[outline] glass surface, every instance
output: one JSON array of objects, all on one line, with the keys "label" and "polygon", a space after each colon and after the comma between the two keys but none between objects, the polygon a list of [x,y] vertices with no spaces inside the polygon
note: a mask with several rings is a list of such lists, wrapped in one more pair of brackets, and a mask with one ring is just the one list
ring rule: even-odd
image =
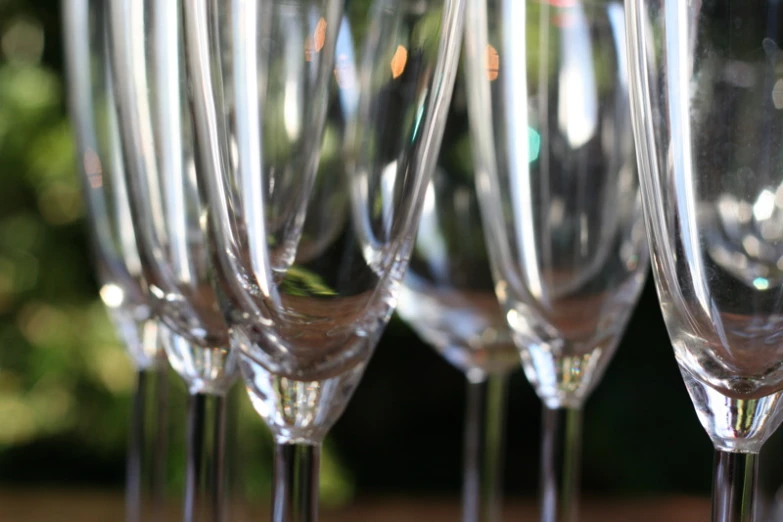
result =
[{"label": "glass surface", "polygon": [[622,2],[469,1],[468,19],[475,20],[475,28],[467,37],[471,123],[474,129],[479,191],[498,295],[520,352],[526,374],[548,407],[580,407],[608,364],[634,306],[646,274],[648,260],[640,202],[629,107],[623,6]]},{"label": "glass surface", "polygon": [[180,4],[174,1],[142,0],[121,0],[112,5],[111,19],[114,78],[124,150],[129,164],[128,181],[131,214],[137,229],[140,260],[157,313],[165,326],[163,338],[170,365],[186,380],[193,393],[224,393],[236,375],[235,359],[229,349],[228,330],[212,286],[205,218],[206,208],[200,201],[196,174],[195,141],[188,102],[181,28]]},{"label": "glass surface", "polygon": [[139,368],[147,368],[155,363],[159,352],[146,281],[143,276],[140,257],[136,244],[135,232],[128,202],[124,160],[119,139],[113,85],[107,65],[107,39],[104,0],[66,0],[63,7],[69,104],[78,150],[78,157],[95,265],[100,287],[100,296],[116,326],[121,339]]},{"label": "glass surface", "polygon": [[755,452],[779,423],[778,398],[783,386],[783,349],[781,343],[783,280],[783,147],[783,84],[779,46],[783,40],[780,3],[776,1],[743,2],[727,0],[688,3],[661,1],[635,1],[629,14],[630,40],[634,86],[638,92],[634,108],[654,273],[661,305],[677,359],[701,421],[719,449]]},{"label": "glass surface", "polygon": [[397,312],[418,334],[452,364],[475,380],[480,380],[491,374],[504,374],[519,366],[519,356],[495,293],[483,231],[476,189],[467,116],[467,103],[464,85],[459,79],[452,100],[438,163],[426,192],[416,240],[398,303]]},{"label": "glass surface", "polygon": [[247,0],[193,9],[188,38],[197,96],[204,98],[194,103],[206,170],[200,171],[210,206],[216,249],[216,273],[223,304],[242,354],[241,366],[253,403],[280,442],[319,443],[345,406],[396,303],[424,193],[440,141],[459,48],[460,1],[375,2],[287,1],[256,2]]}]

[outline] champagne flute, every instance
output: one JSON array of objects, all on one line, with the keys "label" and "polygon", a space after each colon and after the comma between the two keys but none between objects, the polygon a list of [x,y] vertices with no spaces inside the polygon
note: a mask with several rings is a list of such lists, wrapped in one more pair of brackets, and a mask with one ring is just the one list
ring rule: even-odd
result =
[{"label": "champagne flute", "polygon": [[252,402],[273,433],[276,443],[273,521],[317,521],[318,462],[321,443],[346,406],[395,305],[401,278],[405,271],[428,178],[436,158],[456,69],[462,18],[462,0],[342,2],[338,0],[232,0],[224,3],[184,2],[189,73],[201,163],[198,171],[209,206],[215,270],[220,297],[240,354],[240,367]]},{"label": "champagne flute", "polygon": [[627,12],[634,122],[653,267],[660,303],[680,370],[700,420],[715,446],[712,521],[753,521],[758,451],[781,422],[780,396],[783,389],[783,354],[778,340],[783,322],[779,307],[783,293],[783,150],[780,145],[783,134],[783,83],[780,79],[783,37],[779,1],[740,2],[727,0],[682,2],[633,0]]},{"label": "champagne flute", "polygon": [[221,521],[227,518],[225,498],[225,461],[226,395],[238,374],[235,354],[230,348],[229,333],[212,286],[205,218],[206,208],[200,201],[196,170],[195,144],[187,96],[180,3],[170,0],[110,0],[109,7],[110,55],[123,149],[126,159],[129,206],[136,228],[140,263],[149,286],[156,313],[163,324],[162,337],[169,363],[184,380],[188,388],[187,435],[184,514],[185,521]]},{"label": "champagne flute", "polygon": [[640,202],[629,111],[623,5],[620,1],[469,0],[467,17],[475,23],[466,36],[470,119],[474,132],[478,187],[497,294],[520,352],[525,373],[543,402],[542,492],[541,507],[543,521],[568,521],[577,519],[579,453],[582,405],[599,381],[617,345],[645,280],[648,260]]},{"label": "champagne flute", "polygon": [[416,332],[454,366],[465,374],[468,386],[465,425],[463,493],[463,522],[488,522],[500,520],[502,513],[502,467],[508,374],[519,366],[519,357],[495,293],[483,233],[471,154],[464,83],[457,80],[438,163],[426,192],[417,236],[396,311]]},{"label": "champagne flute", "polygon": [[139,522],[157,519],[162,513],[166,454],[167,370],[157,334],[157,324],[153,316],[146,282],[142,274],[134,227],[127,201],[127,188],[124,177],[125,164],[119,142],[112,81],[107,68],[106,43],[106,0],[64,0],[63,7],[65,60],[68,83],[69,106],[74,128],[94,259],[100,286],[100,295],[136,368],[137,380],[131,413],[126,482],[126,521]]}]

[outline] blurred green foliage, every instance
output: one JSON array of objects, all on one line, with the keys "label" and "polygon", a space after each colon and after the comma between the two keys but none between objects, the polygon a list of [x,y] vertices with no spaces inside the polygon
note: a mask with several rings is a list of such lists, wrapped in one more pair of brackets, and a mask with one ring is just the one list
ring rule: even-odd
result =
[{"label": "blurred green foliage", "polygon": [[[0,426],[0,443],[6,447],[28,443],[37,438],[71,432],[100,451],[110,451],[126,437],[122,429],[105,431],[96,437],[87,419],[98,414],[110,425],[119,428],[126,407],[113,407],[113,396],[127,394],[132,384],[132,372],[95,297],[95,287],[84,266],[87,262],[81,222],[83,210],[74,172],[74,153],[69,127],[62,110],[63,87],[57,74],[41,61],[45,34],[42,23],[28,14],[4,17],[0,32],[0,156],[0,210],[0,343],[3,347],[0,380],[0,415],[9,420]],[[76,414],[85,404],[100,409]]]},{"label": "blurred green foliage", "polygon": [[[64,105],[58,0],[0,0],[0,482],[56,485],[82,483],[120,487],[134,372],[99,302],[84,232],[84,211],[76,176],[73,143]],[[464,378],[421,342],[396,318],[383,337],[361,385],[328,442],[323,462],[322,492],[326,501],[345,502],[355,492],[380,491],[459,492]],[[614,494],[664,491],[707,493],[710,479],[710,444],[695,416],[671,352],[653,289],[648,286],[623,342],[604,379],[587,405],[583,465],[585,490]],[[519,373],[511,381],[506,467],[510,495],[536,493],[540,403]],[[268,433],[250,407],[243,390],[237,388],[242,481],[249,496],[267,495],[271,478],[271,446]],[[185,392],[172,377],[170,488],[175,494],[182,483]],[[466,121],[447,129],[445,167],[470,163]],[[783,432],[767,444],[765,462],[775,462],[783,453]],[[782,482],[776,466],[761,467],[771,491]],[[301,285],[307,274],[301,273],[290,284]],[[531,61],[527,66],[536,72],[540,65]],[[362,2],[352,2],[350,9],[361,9]],[[339,143],[339,131],[329,140]],[[542,37],[530,31],[528,38]]]}]

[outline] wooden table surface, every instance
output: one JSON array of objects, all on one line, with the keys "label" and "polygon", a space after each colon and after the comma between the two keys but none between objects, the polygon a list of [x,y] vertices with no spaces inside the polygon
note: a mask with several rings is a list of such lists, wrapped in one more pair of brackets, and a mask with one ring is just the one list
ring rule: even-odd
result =
[{"label": "wooden table surface", "polygon": [[[103,493],[76,491],[0,491],[0,522],[123,522],[122,496],[118,493]],[[581,522],[696,522],[709,520],[709,503],[707,499],[682,497],[667,497],[632,500],[583,501]],[[386,497],[374,499],[367,498],[358,500],[350,506],[336,510],[324,510],[320,522],[459,522],[459,503],[457,499],[432,499],[392,498]],[[537,511],[534,502],[508,501],[504,519],[509,522],[537,522]],[[251,510],[231,518],[231,522],[257,522],[269,520],[269,509],[260,505]],[[172,510],[171,521],[177,521],[180,517]]]}]

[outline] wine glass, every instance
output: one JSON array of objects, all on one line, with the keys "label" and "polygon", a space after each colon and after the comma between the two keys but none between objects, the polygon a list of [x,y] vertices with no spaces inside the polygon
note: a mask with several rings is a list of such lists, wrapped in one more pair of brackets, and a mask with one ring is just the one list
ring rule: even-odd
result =
[{"label": "wine glass", "polygon": [[519,366],[519,356],[496,296],[483,234],[478,198],[476,194],[464,82],[457,80],[438,162],[426,192],[416,240],[400,294],[397,312],[416,332],[449,362],[465,374],[468,385],[465,433],[462,522],[487,522],[500,520],[502,512],[502,461],[508,374]]},{"label": "wine glass", "polygon": [[645,280],[648,260],[637,179],[629,108],[623,3],[615,0],[593,2],[541,0],[506,2],[498,0],[468,0],[467,18],[474,22],[466,36],[469,112],[473,130],[478,189],[497,293],[521,355],[524,371],[543,402],[542,493],[542,521],[576,520],[581,414],[583,404],[600,379],[618,343]]},{"label": "wine glass", "polygon": [[224,459],[225,455],[226,395],[238,374],[235,352],[230,349],[229,333],[211,282],[212,272],[207,241],[205,213],[208,209],[200,202],[194,137],[188,103],[182,34],[181,4],[172,0],[114,0],[109,3],[110,60],[119,118],[119,131],[128,168],[126,174],[130,210],[136,229],[140,263],[149,288],[156,313],[163,325],[161,333],[169,363],[184,380],[188,388],[187,436],[184,517],[186,521],[217,521],[226,519]]},{"label": "wine glass", "polygon": [[134,226],[127,203],[127,188],[124,177],[125,164],[119,142],[112,81],[107,68],[106,43],[106,0],[65,0],[63,4],[64,42],[69,104],[78,149],[79,167],[86,206],[94,260],[100,285],[100,295],[123,343],[127,348],[137,372],[137,380],[131,413],[126,482],[126,521],[135,522],[157,519],[163,507],[164,479],[166,456],[167,367],[157,337],[157,324],[152,313],[147,285],[142,273]]},{"label": "wine glass", "polygon": [[780,398],[783,387],[783,354],[779,341],[783,316],[780,312],[783,293],[783,147],[783,105],[781,4],[777,1],[741,2],[726,0],[684,2],[633,0],[627,12],[633,118],[655,280],[663,314],[683,378],[699,418],[715,446],[712,521],[752,521],[759,449],[781,422]]},{"label": "wine glass", "polygon": [[218,292],[240,355],[240,367],[252,403],[271,430],[276,442],[273,521],[317,521],[318,464],[321,442],[348,403],[380,335],[393,311],[411,248],[427,181],[436,159],[457,63],[462,17],[462,0],[402,2],[387,0],[343,3],[335,0],[234,0],[222,3],[184,2],[187,59],[201,162],[198,172],[207,199]]}]

